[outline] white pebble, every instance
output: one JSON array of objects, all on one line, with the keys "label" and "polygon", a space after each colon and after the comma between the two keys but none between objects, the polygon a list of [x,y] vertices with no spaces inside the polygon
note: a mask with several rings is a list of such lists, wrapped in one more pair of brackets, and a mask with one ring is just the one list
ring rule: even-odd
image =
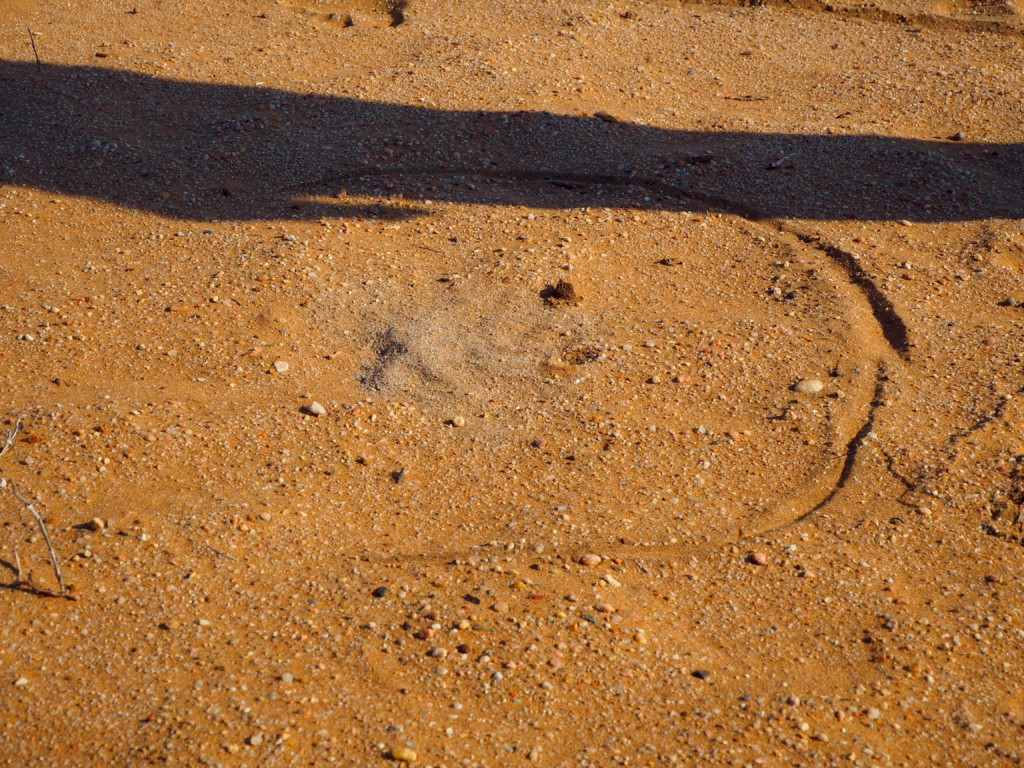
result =
[{"label": "white pebble", "polygon": [[823,382],[817,379],[802,379],[796,384],[794,388],[796,392],[806,394],[814,394],[820,392],[824,387]]}]

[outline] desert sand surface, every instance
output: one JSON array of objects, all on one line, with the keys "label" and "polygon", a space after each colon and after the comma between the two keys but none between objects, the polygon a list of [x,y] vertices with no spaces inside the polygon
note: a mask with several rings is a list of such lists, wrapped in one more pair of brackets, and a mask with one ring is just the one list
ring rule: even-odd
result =
[{"label": "desert sand surface", "polygon": [[[1024,20],[1010,0],[784,2],[369,0],[128,0],[119,3],[0,0],[0,448],[0,764],[14,766],[447,766],[1004,766],[1024,762]],[[63,586],[32,511],[44,521]]]}]

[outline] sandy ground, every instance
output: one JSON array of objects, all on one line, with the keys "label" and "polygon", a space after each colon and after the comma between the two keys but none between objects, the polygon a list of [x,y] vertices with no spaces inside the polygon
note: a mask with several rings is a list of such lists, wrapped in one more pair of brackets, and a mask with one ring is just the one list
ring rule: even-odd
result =
[{"label": "sandy ground", "polygon": [[[1010,2],[547,2],[181,0],[101,3],[1,0],[0,16],[0,436],[13,435],[0,463],[0,764],[118,766],[524,765],[1019,765],[1024,758],[1024,284],[1024,18]],[[39,530],[14,491],[44,517],[69,594],[62,598]]]}]

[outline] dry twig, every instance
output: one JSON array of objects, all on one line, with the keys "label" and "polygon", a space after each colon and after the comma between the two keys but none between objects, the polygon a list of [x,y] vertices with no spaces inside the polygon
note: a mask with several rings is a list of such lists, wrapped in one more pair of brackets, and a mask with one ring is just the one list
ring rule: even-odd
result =
[{"label": "dry twig", "polygon": [[19,493],[13,483],[9,481],[9,486],[12,493],[35,519],[43,535],[60,589],[58,596],[67,596],[67,591],[60,568],[59,563],[44,521],[42,517],[30,502]]},{"label": "dry twig", "polygon": [[207,547],[218,556],[233,560],[237,559],[228,553],[217,548],[207,543]]},{"label": "dry twig", "polygon": [[42,67],[37,47],[35,41],[35,33],[31,29],[27,27],[29,36],[35,59],[38,71],[42,71]]},{"label": "dry twig", "polygon": [[22,415],[19,415],[16,419],[15,423],[5,438],[4,445],[0,449],[0,458],[11,448],[20,429]]},{"label": "dry twig", "polygon": [[[31,514],[37,523],[43,535],[60,590],[58,593],[36,587],[31,581],[31,575],[28,581],[25,580],[17,548],[14,549],[14,554],[16,577],[15,586],[28,585],[38,593],[67,597],[68,591],[63,579],[58,560],[49,535],[48,530],[42,517],[30,502],[18,492],[13,482],[0,477],[0,487],[9,487],[11,492]],[[1,458],[13,445],[20,430],[23,415],[19,414],[16,418],[14,425],[8,432],[0,449]]]}]

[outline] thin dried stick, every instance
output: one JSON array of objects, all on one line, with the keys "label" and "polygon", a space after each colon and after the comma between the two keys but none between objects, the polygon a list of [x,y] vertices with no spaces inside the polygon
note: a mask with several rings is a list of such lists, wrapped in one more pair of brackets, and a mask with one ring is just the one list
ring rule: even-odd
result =
[{"label": "thin dried stick", "polygon": [[42,67],[39,55],[35,41],[35,33],[31,29],[27,27],[29,36],[35,59],[38,71],[42,71]]},{"label": "thin dried stick", "polygon": [[235,560],[237,559],[228,553],[217,548],[207,543],[208,548],[217,555],[231,560]]},{"label": "thin dried stick", "polygon": [[15,562],[16,576],[16,580],[15,584],[19,585],[24,583],[23,576],[19,554],[17,549],[15,546],[13,553]]},{"label": "thin dried stick", "polygon": [[19,415],[16,419],[15,423],[6,436],[4,444],[0,450],[0,458],[11,448],[20,429],[22,415]]},{"label": "thin dried stick", "polygon": [[42,517],[36,510],[32,504],[18,492],[13,482],[8,481],[12,493],[30,513],[35,519],[44,537],[48,550],[53,568],[57,578],[60,589],[59,596],[66,596],[67,592],[59,565],[58,559],[55,552],[46,526]]}]

